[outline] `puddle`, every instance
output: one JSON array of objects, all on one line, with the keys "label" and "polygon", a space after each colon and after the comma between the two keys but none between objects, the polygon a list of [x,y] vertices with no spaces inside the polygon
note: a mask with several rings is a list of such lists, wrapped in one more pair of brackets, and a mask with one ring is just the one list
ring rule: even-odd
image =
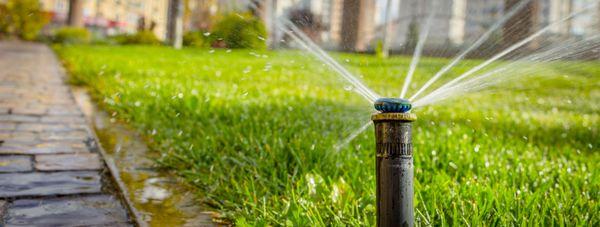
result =
[{"label": "puddle", "polygon": [[129,193],[128,197],[136,209],[141,213],[143,221],[150,226],[216,226],[212,221],[211,212],[205,212],[185,185],[178,181],[176,177],[155,168],[152,159],[157,158],[159,154],[150,151],[138,134],[119,123],[111,122],[107,113],[98,110],[91,100],[85,88],[72,88],[78,104],[94,128],[109,159],[113,160],[119,172],[121,180],[126,186]]}]

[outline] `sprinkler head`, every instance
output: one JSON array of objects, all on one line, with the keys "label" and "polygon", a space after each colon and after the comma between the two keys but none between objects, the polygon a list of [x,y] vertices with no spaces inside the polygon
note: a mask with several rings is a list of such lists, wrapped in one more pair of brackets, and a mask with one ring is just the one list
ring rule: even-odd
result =
[{"label": "sprinkler head", "polygon": [[399,98],[380,98],[375,101],[374,105],[375,109],[381,112],[386,113],[404,113],[408,112],[411,108],[411,104],[408,100]]}]

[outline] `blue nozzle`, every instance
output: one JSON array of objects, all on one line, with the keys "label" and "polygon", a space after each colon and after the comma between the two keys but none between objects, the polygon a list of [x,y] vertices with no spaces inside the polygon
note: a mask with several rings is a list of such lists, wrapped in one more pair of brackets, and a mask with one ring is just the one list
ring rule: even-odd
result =
[{"label": "blue nozzle", "polygon": [[375,109],[381,112],[386,113],[403,113],[407,112],[411,109],[412,105],[411,104],[408,100],[399,98],[380,98],[375,101],[374,105]]}]

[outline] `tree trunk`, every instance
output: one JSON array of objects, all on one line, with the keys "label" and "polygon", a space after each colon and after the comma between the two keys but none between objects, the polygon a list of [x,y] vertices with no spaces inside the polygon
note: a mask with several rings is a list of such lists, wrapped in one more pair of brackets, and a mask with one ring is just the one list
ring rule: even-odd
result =
[{"label": "tree trunk", "polygon": [[389,55],[390,42],[391,38],[391,33],[390,29],[391,27],[390,22],[391,16],[390,18],[391,8],[391,0],[387,0],[386,2],[386,6],[384,20],[383,26],[382,49],[382,57],[387,58]]},{"label": "tree trunk", "polygon": [[67,23],[69,26],[78,27],[84,27],[85,23],[84,25],[83,10],[84,0],[69,0],[69,6],[68,19]]},{"label": "tree trunk", "polygon": [[277,0],[253,0],[252,2],[257,8],[252,10],[254,14],[257,18],[260,18],[263,22],[267,30],[268,36],[263,38],[266,38],[266,43],[269,48],[275,48],[277,44],[275,37],[275,24],[276,17],[275,13],[276,5]]},{"label": "tree trunk", "polygon": [[340,46],[343,51],[366,51],[367,49],[368,43],[374,31],[374,19],[373,14],[375,10],[375,1],[369,0],[343,0],[343,7],[341,30],[341,41]]},{"label": "tree trunk", "polygon": [[356,49],[358,32],[359,28],[359,17],[358,17],[360,10],[360,0],[344,0],[343,3],[342,21],[341,32],[342,39],[341,40],[341,49],[345,51],[355,51]]},{"label": "tree trunk", "polygon": [[[505,24],[503,31],[503,44],[505,47],[510,46],[526,38],[532,34],[537,28],[539,21],[538,15],[539,11],[539,4],[538,0],[532,0],[528,4],[519,11],[512,16]],[[520,2],[520,0],[505,0],[504,9],[508,11]],[[535,48],[537,46],[537,42],[534,40],[529,43],[527,47],[531,48]]]},{"label": "tree trunk", "polygon": [[183,4],[183,0],[170,0],[169,3],[168,12],[167,37],[171,45],[177,49],[180,49],[182,45],[183,21],[183,11],[184,9]]}]

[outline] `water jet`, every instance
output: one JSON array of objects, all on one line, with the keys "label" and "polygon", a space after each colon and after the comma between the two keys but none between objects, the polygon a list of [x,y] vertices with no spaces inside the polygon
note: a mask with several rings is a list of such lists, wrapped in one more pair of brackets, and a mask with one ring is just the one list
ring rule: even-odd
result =
[{"label": "water jet", "polygon": [[377,204],[377,226],[414,226],[413,195],[413,173],[414,175],[412,152],[412,122],[416,119],[416,115],[408,112],[412,106],[406,99],[390,98],[379,98],[374,105],[376,110],[381,111],[373,114],[371,118],[375,126],[376,150],[376,172],[377,192],[376,196]]}]

